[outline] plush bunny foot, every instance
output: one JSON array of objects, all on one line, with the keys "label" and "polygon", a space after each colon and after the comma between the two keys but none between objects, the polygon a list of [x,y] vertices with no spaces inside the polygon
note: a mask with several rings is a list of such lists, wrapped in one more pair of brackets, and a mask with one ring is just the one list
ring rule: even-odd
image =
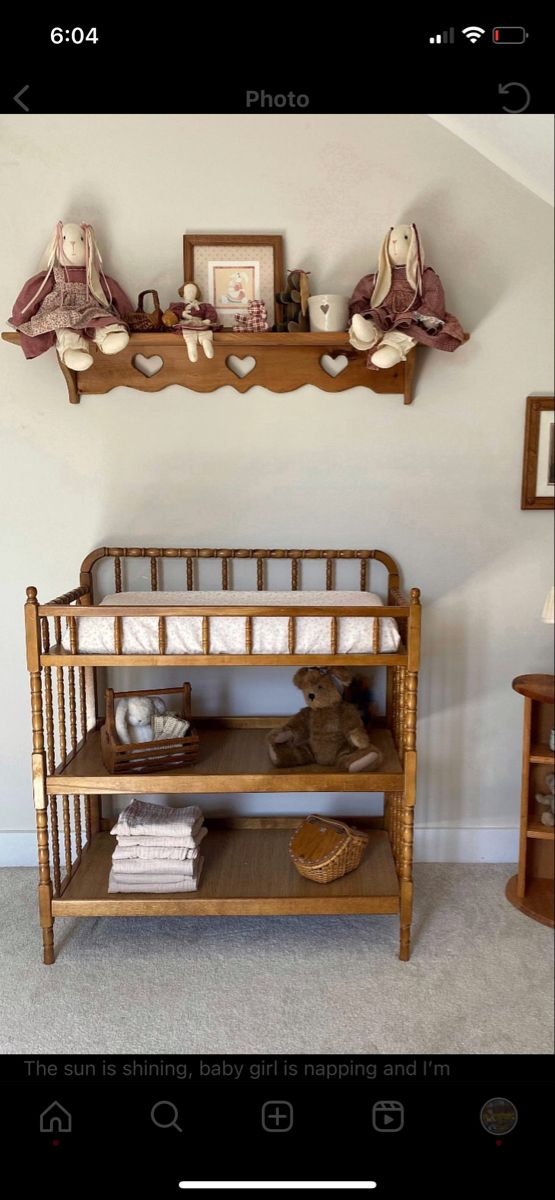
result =
[{"label": "plush bunny foot", "polygon": [[91,367],[93,362],[93,356],[89,353],[87,340],[79,334],[69,330],[62,330],[57,334],[56,343],[59,356],[65,366],[74,371],[82,371]]},{"label": "plush bunny foot", "polygon": [[371,357],[371,362],[377,367],[383,369],[391,367],[397,364],[402,360],[402,356],[400,352],[396,347],[390,346],[381,346]]},{"label": "plush bunny foot", "polygon": [[97,330],[95,334],[95,341],[99,349],[103,354],[110,355],[116,354],[122,351],[129,344],[129,336],[124,327],[117,325],[103,327]]},{"label": "plush bunny foot", "polygon": [[357,339],[370,345],[375,339],[375,330],[372,322],[366,319],[359,314],[355,314],[352,319],[351,327],[354,335]]},{"label": "plush bunny foot", "polygon": [[372,320],[366,319],[359,314],[354,314],[348,333],[350,343],[354,348],[362,351],[366,351],[377,342],[378,334],[377,330]]},{"label": "plush bunny foot", "polygon": [[212,331],[208,331],[200,334],[198,340],[204,351],[205,356],[211,360],[214,356],[213,338]]},{"label": "plush bunny foot", "polygon": [[374,747],[369,747],[366,753],[349,764],[348,769],[349,773],[356,773],[364,771],[372,771],[377,769],[381,763],[382,759],[382,754]]},{"label": "plush bunny foot", "polygon": [[90,368],[93,362],[93,358],[87,351],[69,349],[61,355],[63,363],[70,369],[79,372]]}]

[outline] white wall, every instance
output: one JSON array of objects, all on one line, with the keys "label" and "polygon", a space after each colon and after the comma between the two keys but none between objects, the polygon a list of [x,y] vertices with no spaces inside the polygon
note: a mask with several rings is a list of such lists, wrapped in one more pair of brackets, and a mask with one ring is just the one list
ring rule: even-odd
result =
[{"label": "white wall", "polygon": [[[2,294],[5,317],[24,279],[33,274],[55,219],[87,219],[95,225],[107,268],[132,294],[153,285],[169,303],[181,281],[182,234],[187,231],[272,231],[285,235],[286,265],[311,269],[313,290],[347,292],[374,261],[385,228],[396,220],[415,220],[422,231],[428,262],[440,272],[450,306],[473,337],[456,355],[421,351],[414,406],[358,388],[335,397],[308,387],[286,396],[255,389],[241,397],[230,388],[205,396],[175,388],[151,396],[122,389],[70,408],[53,354],[26,363],[19,349],[1,344],[2,487],[4,520],[2,574],[3,757],[0,830],[33,830],[30,781],[30,728],[21,605],[26,584],[35,583],[43,600],[74,585],[83,555],[99,544],[379,546],[398,558],[406,586],[421,586],[424,606],[418,745],[420,753],[417,850],[425,858],[512,858],[516,853],[522,703],[509,686],[516,673],[549,670],[551,633],[538,619],[551,576],[551,514],[519,511],[525,396],[552,390],[552,213],[547,205],[427,116],[206,116],[4,117],[2,129]],[[288,671],[234,673],[234,701],[244,709],[293,710],[299,702]],[[5,861],[27,861],[34,852],[32,834],[14,832],[3,840]],[[266,810],[302,811],[307,798],[252,798],[240,802]],[[220,671],[192,678],[203,705],[224,687]],[[355,813],[366,799],[330,798],[319,805]]]}]

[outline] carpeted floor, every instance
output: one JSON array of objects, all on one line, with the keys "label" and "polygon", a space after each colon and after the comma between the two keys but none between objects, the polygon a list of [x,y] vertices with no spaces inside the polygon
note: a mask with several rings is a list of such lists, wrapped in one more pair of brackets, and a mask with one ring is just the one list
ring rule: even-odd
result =
[{"label": "carpeted floor", "polygon": [[504,898],[505,881],[515,870],[508,865],[421,864],[415,868],[415,913],[412,960],[406,965],[398,960],[398,918],[392,917],[121,919],[58,919],[55,924],[56,964],[43,967],[36,907],[35,871],[23,868],[0,870],[0,1051],[11,1053],[485,1053],[536,1053],[552,1051],[552,931],[517,912]]}]

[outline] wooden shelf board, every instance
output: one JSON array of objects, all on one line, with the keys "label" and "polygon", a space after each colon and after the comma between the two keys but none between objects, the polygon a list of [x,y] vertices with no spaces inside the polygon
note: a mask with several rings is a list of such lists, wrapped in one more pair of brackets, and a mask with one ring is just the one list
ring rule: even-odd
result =
[{"label": "wooden shelf board", "polygon": [[555,752],[551,751],[547,743],[536,743],[531,746],[529,758],[530,763],[545,765],[555,768]]},{"label": "wooden shelf board", "polygon": [[[131,334],[128,346],[116,356],[105,356],[92,344],[93,365],[86,371],[76,373],[57,360],[66,383],[70,403],[78,404],[82,395],[102,395],[121,385],[145,392],[158,392],[169,386],[178,385],[203,394],[224,386],[229,386],[242,393],[259,386],[278,393],[291,392],[308,384],[334,394],[359,385],[376,393],[403,395],[405,404],[412,404],[415,350],[410,351],[406,360],[384,370],[369,370],[366,365],[366,354],[350,347],[347,333],[305,333],[293,334],[271,333],[237,333],[227,331],[214,334],[214,356],[210,361],[200,352],[196,363],[190,363],[182,337],[172,333]],[[137,354],[146,359],[156,357],[163,360],[154,373],[145,375],[134,361]],[[254,364],[247,374],[239,375],[230,363],[234,358],[253,358]],[[330,374],[321,361],[326,355],[345,360],[337,374]],[[3,340],[16,344],[20,341],[19,333],[2,333]]]},{"label": "wooden shelf board", "polygon": [[[292,347],[293,346],[311,346],[340,348],[349,346],[348,332],[334,332],[279,333],[275,332],[253,333],[227,331],[214,333],[214,343],[231,346],[263,345]],[[174,344],[183,345],[177,335],[167,332],[157,333],[144,332],[131,334],[130,342],[135,348],[154,347],[159,348]],[[13,344],[20,344],[20,336],[18,332],[2,332],[2,339]],[[91,352],[96,353],[94,345]]]},{"label": "wooden shelf board", "polygon": [[527,830],[527,837],[529,838],[549,840],[554,840],[555,836],[555,827],[543,825],[539,819],[533,819],[529,824]]},{"label": "wooden shelf board", "polygon": [[46,779],[49,794],[182,793],[190,794],[242,792],[272,793],[281,792],[387,792],[403,790],[404,778],[401,764],[390,731],[386,729],[373,730],[372,739],[385,756],[380,772],[352,774],[315,765],[283,769],[274,768],[269,760],[266,743],[268,723],[264,725],[250,725],[244,728],[208,728],[200,721],[194,721],[200,735],[200,755],[197,763],[189,767],[159,774],[109,774],[102,762],[99,731],[90,733],[81,749],[61,772]]},{"label": "wooden shelf board", "polygon": [[525,897],[519,898],[517,894],[518,875],[514,875],[508,881],[505,891],[506,898],[522,913],[550,927],[554,927],[554,880],[545,878],[532,878],[527,887]]},{"label": "wooden shelf board", "polygon": [[255,667],[320,666],[329,664],[371,668],[375,666],[406,666],[408,662],[406,649],[401,645],[398,652],[373,654],[338,654],[266,655],[216,654],[201,655],[189,654],[183,655],[175,654],[165,655],[143,654],[81,654],[74,655],[56,647],[51,648],[48,653],[41,654],[42,666],[121,667],[136,666],[153,667],[157,666],[174,667],[217,667],[228,666]]},{"label": "wooden shelf board", "polygon": [[61,898],[52,901],[53,916],[191,915],[226,916],[399,913],[399,886],[387,833],[382,830],[370,831],[368,846],[359,869],[332,883],[324,885],[308,881],[299,875],[289,858],[288,847],[291,829],[242,828],[229,830],[210,830],[201,847],[205,861],[198,892],[173,894],[107,893],[107,885],[115,839],[109,832],[96,835]]},{"label": "wooden shelf board", "polygon": [[512,682],[513,689],[520,694],[526,697],[542,703],[553,704],[555,701],[555,676],[547,674],[527,674],[515,678]]}]

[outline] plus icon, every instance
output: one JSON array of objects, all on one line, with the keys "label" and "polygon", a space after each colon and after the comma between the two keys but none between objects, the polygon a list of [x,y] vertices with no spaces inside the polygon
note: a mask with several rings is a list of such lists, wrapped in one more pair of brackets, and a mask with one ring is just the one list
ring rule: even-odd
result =
[{"label": "plus icon", "polygon": [[288,1101],[266,1101],[262,1107],[262,1126],[265,1131],[270,1132],[286,1132],[290,1131],[293,1125],[293,1107]]}]

